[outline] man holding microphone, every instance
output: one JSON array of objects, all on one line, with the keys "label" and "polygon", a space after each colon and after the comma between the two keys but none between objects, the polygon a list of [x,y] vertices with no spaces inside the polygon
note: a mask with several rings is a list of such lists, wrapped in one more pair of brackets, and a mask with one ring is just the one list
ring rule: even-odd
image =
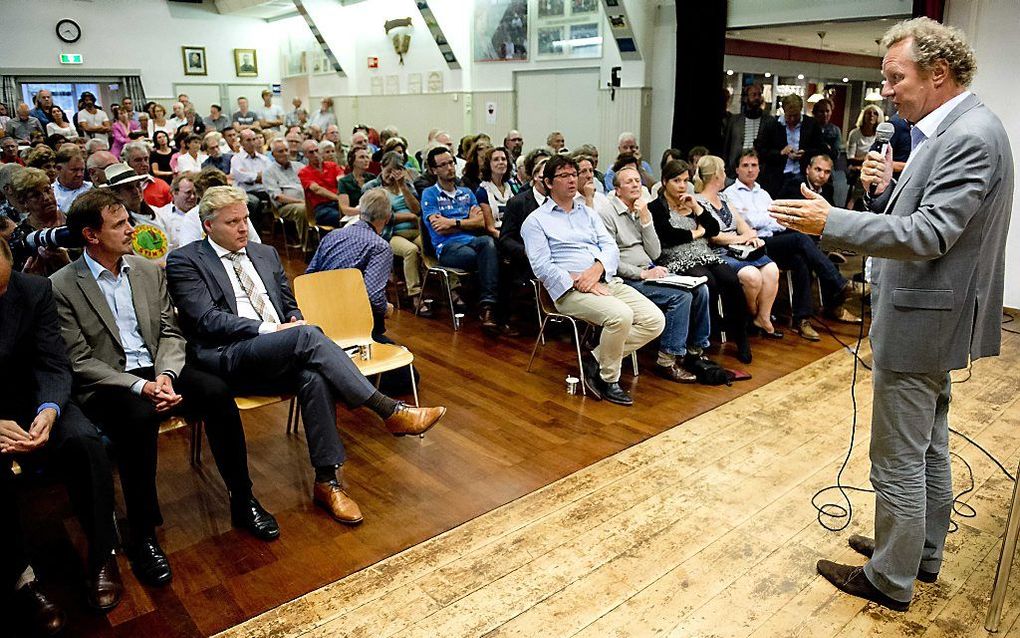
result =
[{"label": "man holding microphone", "polygon": [[999,119],[967,89],[977,68],[974,54],[960,31],[921,17],[894,25],[884,36],[883,97],[891,99],[902,117],[911,123],[912,152],[898,181],[893,181],[891,150],[869,153],[861,171],[871,215],[835,208],[803,185],[804,200],[778,200],[769,209],[783,226],[820,236],[824,249],[850,249],[873,255],[873,322],[869,333],[874,355],[871,455],[871,479],[876,494],[875,539],[852,535],[849,546],[871,559],[861,568],[819,560],[817,571],[841,590],[903,612],[909,607],[915,579],[934,583],[940,570],[952,506],[948,429],[951,370],[965,368],[971,360],[999,354],[1005,247],[1013,194],[1013,162],[1007,135]]}]

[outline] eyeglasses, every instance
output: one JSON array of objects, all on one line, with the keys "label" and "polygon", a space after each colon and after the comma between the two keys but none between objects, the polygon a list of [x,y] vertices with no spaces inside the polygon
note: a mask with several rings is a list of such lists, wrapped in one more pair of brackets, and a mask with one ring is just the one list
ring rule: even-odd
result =
[{"label": "eyeglasses", "polygon": [[513,142],[523,142],[523,138],[521,137],[515,137],[513,138],[509,138],[508,141]]},{"label": "eyeglasses", "polygon": [[554,175],[554,178],[575,179],[578,177],[578,173],[574,172],[568,172],[564,173],[558,173]]},{"label": "eyeglasses", "polygon": [[455,160],[450,160],[442,162],[440,162],[435,164],[433,168],[442,168],[453,165],[455,164]]}]

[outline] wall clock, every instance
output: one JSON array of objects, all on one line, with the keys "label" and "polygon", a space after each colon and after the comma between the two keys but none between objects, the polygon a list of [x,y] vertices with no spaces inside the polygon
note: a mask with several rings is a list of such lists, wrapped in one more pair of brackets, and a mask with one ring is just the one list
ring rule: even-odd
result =
[{"label": "wall clock", "polygon": [[67,43],[72,43],[76,42],[81,38],[82,32],[80,25],[72,19],[61,19],[56,26],[56,33],[61,40]]}]

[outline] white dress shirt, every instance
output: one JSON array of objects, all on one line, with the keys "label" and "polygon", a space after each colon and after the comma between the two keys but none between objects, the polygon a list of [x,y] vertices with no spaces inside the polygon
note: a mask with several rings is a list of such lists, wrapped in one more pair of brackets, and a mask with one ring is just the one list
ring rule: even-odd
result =
[{"label": "white dress shirt", "polygon": [[770,195],[756,181],[751,188],[737,180],[723,191],[731,210],[740,213],[751,227],[755,229],[759,237],[764,238],[785,231],[784,227],[768,214],[768,208],[773,201]]},{"label": "white dress shirt", "polygon": [[238,186],[247,192],[266,191],[265,185],[256,182],[257,177],[268,168],[272,161],[266,155],[259,153],[251,155],[243,149],[239,152],[234,154],[231,159],[230,175]]},{"label": "white dress shirt", "polygon": [[235,297],[237,310],[239,316],[262,322],[259,329],[260,334],[274,332],[281,321],[269,296],[265,285],[243,247],[239,252],[244,256],[241,262],[241,268],[253,281],[255,288],[255,294],[263,298],[267,315],[266,320],[259,316],[251,300],[243,289],[234,268],[234,263],[228,256],[231,252],[209,239],[210,244],[219,258],[231,283]]},{"label": "white dress shirt", "polygon": [[69,210],[71,205],[76,198],[83,193],[91,189],[94,185],[90,182],[83,182],[82,186],[76,189],[69,189],[63,186],[58,179],[51,185],[53,190],[57,205],[60,211],[66,214]]},{"label": "white dress shirt", "polygon": [[[170,237],[170,251],[206,237],[199,215],[199,205],[186,212],[183,212],[172,203],[153,210],[163,219]],[[251,243],[261,243],[260,237],[249,219],[248,224],[249,236],[247,240]]]},{"label": "white dress shirt", "polygon": [[185,153],[178,155],[177,162],[177,173],[194,172],[202,171],[202,165],[208,157],[205,153],[200,152],[196,158],[191,156],[190,153]]},{"label": "white dress shirt", "polygon": [[[115,319],[121,345],[125,353],[125,370],[129,371],[154,366],[153,359],[142,338],[134,306],[131,286],[128,275],[131,268],[123,259],[117,276],[90,257],[87,251],[83,253],[85,262],[96,281]],[[140,394],[146,380],[141,378],[130,387],[133,392]]]}]

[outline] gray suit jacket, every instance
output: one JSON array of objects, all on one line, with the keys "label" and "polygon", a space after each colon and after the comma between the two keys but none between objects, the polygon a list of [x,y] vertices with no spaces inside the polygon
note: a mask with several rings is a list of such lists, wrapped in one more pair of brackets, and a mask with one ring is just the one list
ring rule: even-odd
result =
[{"label": "gray suit jacket", "polygon": [[[140,378],[125,372],[125,355],[114,316],[102,292],[82,256],[51,276],[61,329],[72,365],[76,397],[84,403],[100,388],[129,388]],[[153,358],[156,375],[167,371],[178,376],[185,363],[185,341],[178,327],[162,269],[144,258],[128,255],[123,258],[131,267],[128,277],[142,339]]]},{"label": "gray suit jacket", "polygon": [[849,248],[875,256],[872,273],[874,318],[870,334],[876,365],[899,372],[938,372],[967,367],[969,359],[998,355],[1000,347],[1000,329],[1004,275],[1004,254],[1013,194],[1013,163],[1008,137],[999,119],[972,94],[949,113],[932,137],[917,149],[898,182],[871,203],[875,215],[832,208],[821,238],[824,248]]}]

